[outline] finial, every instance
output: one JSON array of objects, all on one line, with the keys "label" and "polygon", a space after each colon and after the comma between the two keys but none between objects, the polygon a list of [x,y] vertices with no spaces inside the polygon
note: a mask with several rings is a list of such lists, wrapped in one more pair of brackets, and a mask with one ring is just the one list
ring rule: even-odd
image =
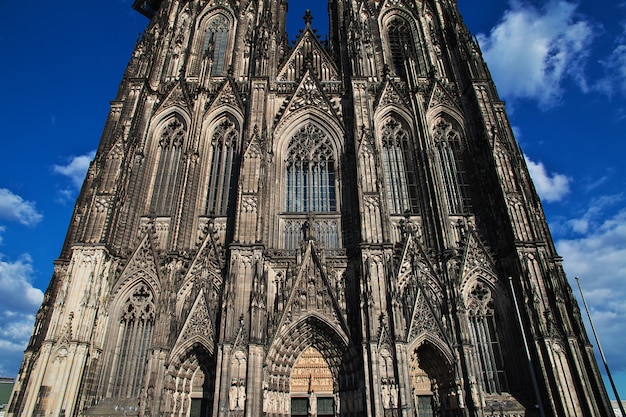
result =
[{"label": "finial", "polygon": [[305,14],[303,18],[307,28],[310,27],[313,17],[311,13],[310,9],[306,9]]}]

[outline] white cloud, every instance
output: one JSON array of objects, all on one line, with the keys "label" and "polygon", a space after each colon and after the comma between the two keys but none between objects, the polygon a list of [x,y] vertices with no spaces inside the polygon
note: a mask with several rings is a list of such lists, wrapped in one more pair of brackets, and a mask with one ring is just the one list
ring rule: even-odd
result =
[{"label": "white cloud", "polygon": [[613,206],[614,207],[618,204],[623,203],[624,199],[624,194],[615,194],[613,195],[598,196],[593,198],[593,203],[582,216],[567,220],[566,225],[572,232],[579,234],[586,234],[593,228],[598,227],[599,223],[599,220],[603,218],[605,210]]},{"label": "white cloud", "polygon": [[33,272],[32,260],[29,255],[24,255],[15,262],[7,261],[0,253],[0,300],[3,300],[0,304],[0,375],[5,376],[12,376],[16,374],[19,368],[22,356],[32,332],[34,321],[34,316],[43,299],[43,292],[39,289],[32,286]]},{"label": "white cloud", "polygon": [[24,255],[15,262],[8,262],[0,256],[0,298],[3,302],[0,306],[0,313],[9,311],[16,312],[31,313],[37,310],[43,299],[43,293],[38,289],[33,287],[31,284],[33,272],[32,260],[29,255]]},{"label": "white cloud", "polygon": [[0,219],[15,221],[28,226],[33,226],[42,220],[43,216],[39,213],[35,207],[35,203],[29,201],[25,201],[22,197],[13,193],[9,189],[0,188]]},{"label": "white cloud", "polygon": [[549,174],[542,162],[536,163],[525,156],[529,171],[537,191],[542,200],[548,202],[554,202],[562,200],[570,191],[569,187],[571,179],[563,174],[554,173],[550,173]]},{"label": "white cloud", "polygon": [[595,89],[611,97],[617,93],[626,94],[626,25],[625,25],[621,36],[617,37],[615,43],[615,47],[612,52],[607,58],[600,61],[605,71],[605,76],[596,83]]},{"label": "white cloud", "polygon": [[510,9],[506,11],[500,23],[487,35],[479,33],[478,38],[485,58],[501,95],[507,99],[535,99],[542,108],[549,108],[559,103],[562,92],[562,83],[566,77],[573,78],[585,91],[587,87],[583,73],[583,68],[588,56],[594,32],[591,24],[576,15],[576,4],[561,0],[550,0],[541,10],[523,1],[512,0]]},{"label": "white cloud", "polygon": [[589,233],[579,238],[560,239],[556,243],[559,254],[563,257],[565,270],[575,289],[575,294],[579,294],[573,277],[579,276],[592,317],[609,363],[616,371],[626,372],[626,357],[623,353],[623,347],[626,343],[626,289],[626,212],[623,208],[620,212],[600,222],[590,219]]},{"label": "white cloud", "polygon": [[96,151],[92,151],[84,155],[74,156],[70,157],[66,165],[54,165],[53,168],[54,172],[58,173],[67,177],[70,179],[74,187],[80,188],[84,180],[91,161],[92,161],[95,155]]}]

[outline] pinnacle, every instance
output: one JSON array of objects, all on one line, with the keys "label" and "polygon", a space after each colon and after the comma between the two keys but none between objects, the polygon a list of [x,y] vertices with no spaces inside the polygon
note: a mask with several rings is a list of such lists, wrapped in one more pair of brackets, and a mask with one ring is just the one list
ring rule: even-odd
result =
[{"label": "pinnacle", "polygon": [[305,23],[307,28],[310,27],[311,23],[312,23],[313,17],[309,8],[305,12],[305,16],[304,14],[303,19]]}]

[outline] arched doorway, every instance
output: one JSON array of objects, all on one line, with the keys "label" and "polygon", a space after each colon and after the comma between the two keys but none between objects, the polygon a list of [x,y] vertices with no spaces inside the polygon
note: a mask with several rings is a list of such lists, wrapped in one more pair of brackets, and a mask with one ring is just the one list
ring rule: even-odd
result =
[{"label": "arched doorway", "polygon": [[[357,416],[363,412],[363,386],[364,376],[360,373],[362,369],[358,352],[350,342],[348,338],[334,326],[319,316],[309,315],[285,328],[271,346],[266,359],[266,372],[264,381],[263,410],[266,417],[309,416]],[[313,404],[309,399],[309,375],[316,400]],[[292,410],[292,398],[296,398]],[[319,373],[318,381],[314,380]],[[317,401],[318,395],[322,401]]]},{"label": "arched doorway", "polygon": [[291,400],[291,416],[328,417],[335,417],[334,380],[328,364],[319,351],[313,347],[308,347],[298,358],[292,370],[290,390]]},{"label": "arched doorway", "polygon": [[202,367],[198,367],[193,375],[192,380],[190,396],[190,417],[204,417],[210,415],[211,405],[209,400],[212,395],[210,381],[206,371]]},{"label": "arched doorway", "polygon": [[418,417],[439,417],[454,416],[462,400],[459,396],[458,387],[454,381],[453,368],[448,360],[441,351],[428,342],[424,342],[412,350],[410,356],[410,374],[414,408]]},{"label": "arched doorway", "polygon": [[165,377],[165,388],[159,415],[167,416],[190,417],[208,417],[212,415],[215,374],[215,360],[201,344],[194,344],[181,355],[171,362]]}]

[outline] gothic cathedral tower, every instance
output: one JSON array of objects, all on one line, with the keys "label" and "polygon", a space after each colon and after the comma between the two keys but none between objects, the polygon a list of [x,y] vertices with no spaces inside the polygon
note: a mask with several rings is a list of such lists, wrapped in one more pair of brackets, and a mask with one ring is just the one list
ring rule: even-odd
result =
[{"label": "gothic cathedral tower", "polygon": [[320,43],[308,12],[298,40],[292,45],[286,33],[287,0],[135,0],[134,8],[151,19],[147,29],[134,50],[76,205],[66,239],[27,349],[10,404],[8,416],[282,417],[441,416],[613,416],[612,410],[576,303],[555,250],[537,194],[476,41],[468,33],[454,0],[329,0],[329,41]]}]

